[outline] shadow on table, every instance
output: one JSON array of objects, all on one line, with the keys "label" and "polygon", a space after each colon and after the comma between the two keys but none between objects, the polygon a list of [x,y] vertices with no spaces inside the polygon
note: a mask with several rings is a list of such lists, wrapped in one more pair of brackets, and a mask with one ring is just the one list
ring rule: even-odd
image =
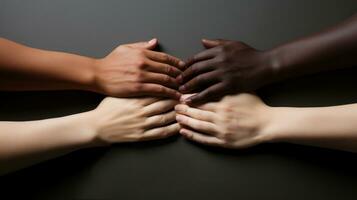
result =
[{"label": "shadow on table", "polygon": [[[152,148],[175,142],[178,138],[178,136],[174,136],[172,137],[160,140],[135,143],[129,143],[112,145],[112,147],[103,147],[80,150],[55,159],[44,162],[0,177],[0,181],[1,195],[5,197],[10,196],[13,198],[17,196],[36,197],[36,198],[47,197],[46,194],[54,194],[56,189],[60,186],[69,183],[76,186],[76,182],[82,182],[90,172],[92,167],[107,153],[113,148],[126,149],[134,148],[143,150]],[[68,193],[75,193],[76,187],[72,187],[73,191]]]}]

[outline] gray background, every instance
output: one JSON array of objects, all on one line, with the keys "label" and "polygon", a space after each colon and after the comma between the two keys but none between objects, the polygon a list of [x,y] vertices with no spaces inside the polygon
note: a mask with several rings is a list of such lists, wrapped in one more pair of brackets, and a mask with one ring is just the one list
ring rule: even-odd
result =
[{"label": "gray background", "polygon": [[[36,198],[65,199],[100,199],[104,198],[123,199],[222,199],[255,199],[259,198],[292,199],[357,199],[357,156],[350,153],[286,144],[267,144],[241,151],[231,151],[200,146],[187,141],[179,137],[174,137],[166,140],[135,144],[116,145],[107,149],[95,149],[80,151],[0,178],[1,185],[0,194]],[[18,0],[0,0],[0,36],[38,48],[71,52],[94,57],[103,57],[119,44],[149,39],[154,36],[160,39],[162,50],[184,59],[203,49],[200,43],[201,37],[241,40],[260,49],[267,49],[300,36],[314,32],[333,24],[353,14],[357,9],[357,0],[268,0],[203,1],[173,0],[153,0],[149,1],[125,0],[116,1],[72,0],[51,1],[43,0],[22,1]],[[258,91],[266,103],[275,106],[312,106],[333,105],[356,102],[357,70],[347,69],[299,78],[266,87]],[[0,92],[0,120],[30,120],[61,116],[93,109],[103,97],[96,94],[77,91],[64,91],[62,92]]]}]

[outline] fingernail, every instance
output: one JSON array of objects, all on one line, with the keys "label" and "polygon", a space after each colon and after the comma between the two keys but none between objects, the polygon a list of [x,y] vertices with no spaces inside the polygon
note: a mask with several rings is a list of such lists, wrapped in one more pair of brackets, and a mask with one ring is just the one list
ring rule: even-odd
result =
[{"label": "fingernail", "polygon": [[181,120],[182,122],[182,117],[178,115],[176,117],[176,121],[180,122]]},{"label": "fingernail", "polygon": [[175,111],[181,112],[182,110],[183,112],[183,106],[181,105],[176,105],[175,107]]},{"label": "fingernail", "polygon": [[151,39],[148,43],[150,44],[154,44],[155,43],[157,39],[155,38]]},{"label": "fingernail", "polygon": [[186,135],[183,129],[180,129],[179,133],[183,135]]},{"label": "fingernail", "polygon": [[177,111],[181,110],[180,109],[180,106],[178,105],[177,105],[173,108]]},{"label": "fingernail", "polygon": [[182,92],[186,90],[186,86],[182,85],[184,86],[180,86],[179,88],[179,92],[180,91]]},{"label": "fingernail", "polygon": [[185,67],[185,62],[181,61],[179,61],[179,66],[183,67],[184,65]]},{"label": "fingernail", "polygon": [[182,83],[182,75],[180,75],[176,78],[177,80],[177,81],[179,84]]},{"label": "fingernail", "polygon": [[192,102],[192,101],[191,97],[186,99],[183,101],[187,104],[193,103]]},{"label": "fingernail", "polygon": [[180,98],[180,102],[184,102],[185,99],[183,94]]}]

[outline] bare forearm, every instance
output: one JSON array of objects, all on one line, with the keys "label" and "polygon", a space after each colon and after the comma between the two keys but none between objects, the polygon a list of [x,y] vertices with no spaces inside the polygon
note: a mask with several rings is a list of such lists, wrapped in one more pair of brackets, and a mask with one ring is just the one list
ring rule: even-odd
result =
[{"label": "bare forearm", "polygon": [[64,117],[43,120],[24,122],[0,122],[0,175],[12,171],[80,149],[89,147],[109,145],[115,143],[142,141],[165,138],[178,133],[180,126],[175,122],[175,115],[173,108],[177,103],[177,101],[168,99],[142,98],[119,98],[107,97],[101,102],[97,108],[91,111]]},{"label": "bare forearm", "polygon": [[93,67],[94,59],[73,54],[35,49],[21,45],[5,39],[0,39],[0,90],[45,90],[68,89],[82,89],[89,90],[89,86],[93,78]]},{"label": "bare forearm", "polygon": [[352,104],[350,105],[315,108],[270,108],[271,116],[271,122],[265,130],[272,135],[273,141],[277,141],[301,144],[324,147],[329,148],[357,152],[357,104]]},{"label": "bare forearm", "polygon": [[271,63],[276,73],[275,80],[282,80],[291,77],[323,71],[345,67],[348,67],[357,65],[357,61],[356,57],[357,51],[357,14],[353,16],[337,25],[315,34],[295,40],[277,47],[269,51],[272,58]]},{"label": "bare forearm", "polygon": [[52,158],[68,153],[75,150],[87,147],[91,145],[94,132],[87,124],[90,124],[87,117],[88,113],[82,113],[65,117],[27,122],[0,122],[0,174],[15,170]]}]

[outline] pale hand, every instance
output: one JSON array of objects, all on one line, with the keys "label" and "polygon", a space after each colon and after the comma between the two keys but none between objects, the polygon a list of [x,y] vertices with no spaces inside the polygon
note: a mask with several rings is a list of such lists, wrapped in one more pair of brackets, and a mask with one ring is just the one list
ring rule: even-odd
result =
[{"label": "pale hand", "polygon": [[[180,133],[188,139],[201,143],[214,146],[220,146],[228,148],[244,148],[256,145],[268,140],[269,136],[262,131],[264,127],[269,121],[269,107],[262,102],[257,96],[245,93],[233,96],[227,96],[218,102],[209,103],[196,107],[191,107],[185,104],[180,104],[175,107],[177,114],[176,119],[182,127]],[[182,101],[189,96],[188,95],[184,95]]]}]

